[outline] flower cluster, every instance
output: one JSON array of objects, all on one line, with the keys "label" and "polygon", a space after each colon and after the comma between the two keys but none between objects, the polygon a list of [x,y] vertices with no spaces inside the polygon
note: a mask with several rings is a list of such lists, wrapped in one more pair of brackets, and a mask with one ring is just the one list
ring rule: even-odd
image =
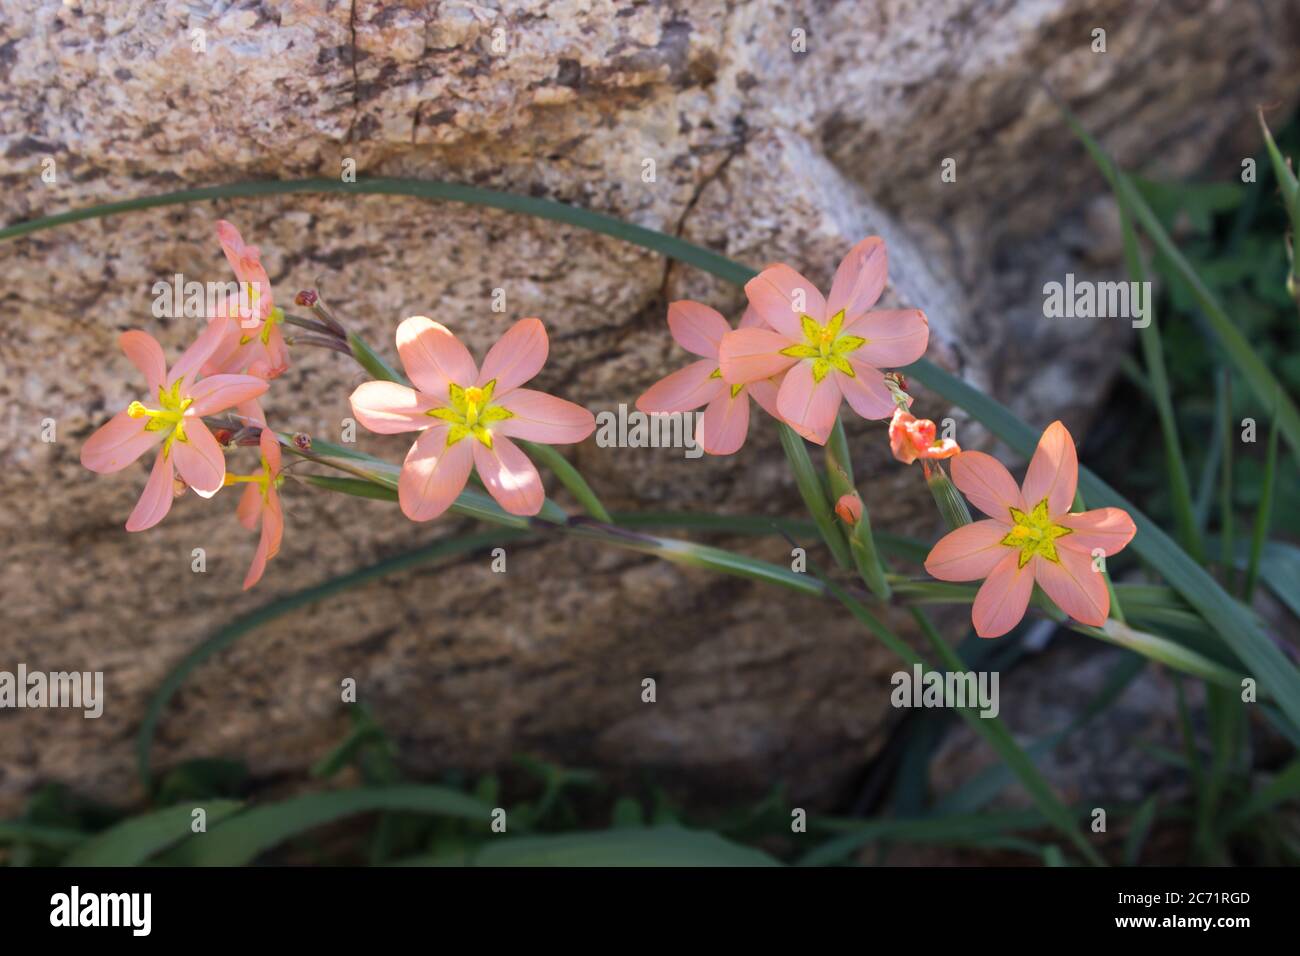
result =
[{"label": "flower cluster", "polygon": [[[722,314],[696,301],[673,302],[666,317],[673,340],[698,359],[661,380],[639,397],[636,407],[645,413],[680,413],[702,408],[696,440],[711,455],[731,455],[743,446],[750,424],[749,400],[808,440],[824,446],[830,440],[843,401],[866,420],[890,419],[887,444],[904,465],[920,461],[941,513],[954,529],[931,549],[924,566],[933,577],[949,582],[983,581],[972,604],[972,622],[983,638],[1004,635],[1023,618],[1035,584],[1064,612],[1084,624],[1102,626],[1109,612],[1109,590],[1097,560],[1124,548],[1136,532],[1130,516],[1115,507],[1073,513],[1078,466],[1074,442],[1060,421],[1046,429],[1020,487],[993,457],[938,436],[934,421],[914,417],[901,373],[881,371],[913,364],[927,351],[927,317],[918,309],[875,309],[888,279],[884,241],[872,236],[856,245],[839,264],[827,296],[787,264],[768,265],[744,286],[749,305],[734,330]],[[595,431],[595,416],[577,404],[525,386],[544,368],[550,344],[541,319],[523,318],[506,331],[478,364],[463,343],[444,325],[418,314],[400,322],[395,342],[409,385],[356,343],[312,292],[297,296],[317,317],[288,316],[276,303],[257,247],[245,244],[236,227],[220,221],[216,235],[242,287],[238,309],[222,308],[169,371],[159,342],[140,330],[123,333],[120,346],[145,379],[146,401],[133,401],[85,441],[80,460],[93,472],[117,472],[157,447],[158,451],[148,482],[126,525],[133,532],[156,526],[187,487],[206,498],[231,485],[245,485],[235,515],[260,538],[243,586],[253,587],[279,549],[284,523],[279,490],[285,480],[280,437],[268,426],[259,399],[289,364],[286,320],[308,329],[300,340],[351,355],[383,377],[357,386],[349,399],[356,420],[376,434],[415,433],[396,482],[399,507],[411,521],[429,521],[449,510],[474,474],[504,511],[516,516],[537,516],[546,501],[541,477],[525,451],[527,443],[576,444]],[[848,533],[867,581],[882,601],[890,595],[871,540],[870,523],[841,448],[828,456],[836,513]],[[223,444],[258,446],[259,466],[247,475],[227,471]],[[205,418],[231,410],[241,426],[214,434]],[[297,435],[287,448],[309,458],[310,440]],[[973,523],[958,490],[988,518]],[[951,483],[939,462],[951,460]]]},{"label": "flower cluster", "polygon": [[684,412],[707,405],[699,426],[698,442],[708,454],[734,454],[744,443],[749,423],[748,395],[766,412],[814,443],[826,444],[843,400],[864,419],[883,419],[893,414],[896,400],[880,369],[907,365],[924,355],[929,333],[927,317],[918,309],[873,310],[887,282],[887,252],[880,237],[869,237],[854,247],[838,265],[828,297],[787,264],[770,264],[744,286],[749,305],[734,331],[717,311],[689,300],[670,305],[668,327],[677,343],[702,359],[661,380],[638,399],[637,406],[643,412]]}]

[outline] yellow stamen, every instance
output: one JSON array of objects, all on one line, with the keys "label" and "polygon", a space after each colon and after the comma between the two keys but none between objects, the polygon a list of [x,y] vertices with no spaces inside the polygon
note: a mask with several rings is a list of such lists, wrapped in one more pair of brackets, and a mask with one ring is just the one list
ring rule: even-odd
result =
[{"label": "yellow stamen", "polygon": [[841,334],[845,316],[844,310],[840,310],[823,326],[807,315],[801,316],[801,325],[804,337],[803,343],[787,347],[781,350],[780,354],[790,357],[809,359],[813,360],[813,374],[815,381],[821,382],[833,367],[848,377],[855,377],[855,371],[845,356],[867,344],[868,340],[860,336]]},{"label": "yellow stamen", "polygon": [[431,409],[426,414],[449,423],[446,444],[450,446],[471,435],[489,449],[493,448],[493,434],[490,425],[514,417],[514,413],[502,406],[491,404],[496,384],[495,378],[482,386],[461,387],[455,384],[449,384],[449,395],[450,405]]},{"label": "yellow stamen", "polygon": [[1048,503],[1045,497],[1028,513],[1013,507],[1009,509],[1014,526],[999,543],[1005,546],[1020,550],[1018,565],[1022,569],[1035,554],[1055,563],[1060,562],[1055,542],[1059,538],[1072,533],[1071,529],[1053,523],[1048,513]]}]

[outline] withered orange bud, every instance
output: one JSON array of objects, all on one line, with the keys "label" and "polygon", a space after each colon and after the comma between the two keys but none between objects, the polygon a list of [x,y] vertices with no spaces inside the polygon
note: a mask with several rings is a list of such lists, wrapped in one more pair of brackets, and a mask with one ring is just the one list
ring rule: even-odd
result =
[{"label": "withered orange bud", "polygon": [[224,446],[230,444],[233,437],[232,430],[225,428],[218,428],[213,431],[213,435],[219,444]]},{"label": "withered orange bud", "polygon": [[314,306],[319,297],[316,290],[302,290],[297,293],[294,300],[296,305],[307,307]]}]

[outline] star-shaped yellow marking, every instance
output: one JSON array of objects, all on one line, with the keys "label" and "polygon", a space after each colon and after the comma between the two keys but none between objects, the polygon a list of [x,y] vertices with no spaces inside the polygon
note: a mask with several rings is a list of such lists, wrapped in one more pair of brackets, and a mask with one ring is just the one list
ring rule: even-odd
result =
[{"label": "star-shaped yellow marking", "polygon": [[1023,568],[1035,554],[1055,563],[1059,563],[1060,559],[1057,553],[1056,539],[1071,533],[1071,529],[1052,523],[1048,513],[1048,503],[1045,497],[1028,513],[1013,507],[1009,508],[1013,523],[1012,529],[999,543],[1019,550],[1018,567]]},{"label": "star-shaped yellow marking", "polygon": [[812,359],[814,380],[821,383],[832,367],[850,377],[855,377],[855,372],[845,356],[867,344],[867,339],[854,335],[842,335],[841,330],[845,317],[845,310],[839,310],[824,327],[807,314],[800,316],[805,343],[782,349],[780,354],[791,357]]}]

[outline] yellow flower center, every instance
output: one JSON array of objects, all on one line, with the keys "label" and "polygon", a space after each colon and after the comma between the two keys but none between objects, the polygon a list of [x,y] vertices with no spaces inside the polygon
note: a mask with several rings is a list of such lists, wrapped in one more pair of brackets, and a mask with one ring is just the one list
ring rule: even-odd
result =
[{"label": "yellow flower center", "polygon": [[272,481],[269,463],[264,455],[260,459],[261,468],[259,472],[248,475],[241,475],[227,472],[224,478],[224,486],[229,486],[239,483],[253,483],[258,486],[260,495],[264,501],[268,500],[269,490],[273,487],[278,490],[284,482],[284,475],[277,475]]},{"label": "yellow flower center", "polygon": [[[284,322],[284,310],[275,306],[263,322],[260,330],[256,335],[263,345],[268,345],[271,332],[275,325]],[[243,335],[240,339],[240,345],[246,344],[254,339],[254,335]],[[256,303],[260,295],[254,288],[252,297],[254,313],[256,310]]]},{"label": "yellow flower center", "polygon": [[1055,543],[1058,538],[1072,533],[1069,528],[1052,523],[1048,513],[1048,503],[1045,497],[1028,513],[1013,507],[1009,509],[1014,524],[1009,533],[999,543],[1020,551],[1018,566],[1022,569],[1035,554],[1055,563],[1060,561]]},{"label": "yellow flower center", "polygon": [[470,434],[490,450],[493,444],[492,425],[514,417],[514,413],[502,406],[491,403],[496,383],[494,379],[482,387],[474,386],[466,388],[453,384],[449,386],[450,406],[431,409],[426,414],[450,423],[446,443],[449,448]]},{"label": "yellow flower center", "polygon": [[805,342],[782,349],[780,355],[812,360],[814,380],[820,383],[833,368],[850,377],[855,377],[855,372],[845,356],[867,344],[868,340],[860,336],[841,334],[845,314],[844,310],[840,310],[823,326],[806,313],[800,317]]},{"label": "yellow flower center", "polygon": [[148,408],[138,401],[134,401],[128,406],[127,413],[132,418],[149,417],[145,431],[169,431],[162,448],[164,456],[169,454],[174,441],[188,442],[184,427],[184,418],[186,412],[193,402],[192,398],[182,398],[180,394],[181,380],[177,379],[170,390],[160,384],[158,391],[160,408],[154,409]]}]

